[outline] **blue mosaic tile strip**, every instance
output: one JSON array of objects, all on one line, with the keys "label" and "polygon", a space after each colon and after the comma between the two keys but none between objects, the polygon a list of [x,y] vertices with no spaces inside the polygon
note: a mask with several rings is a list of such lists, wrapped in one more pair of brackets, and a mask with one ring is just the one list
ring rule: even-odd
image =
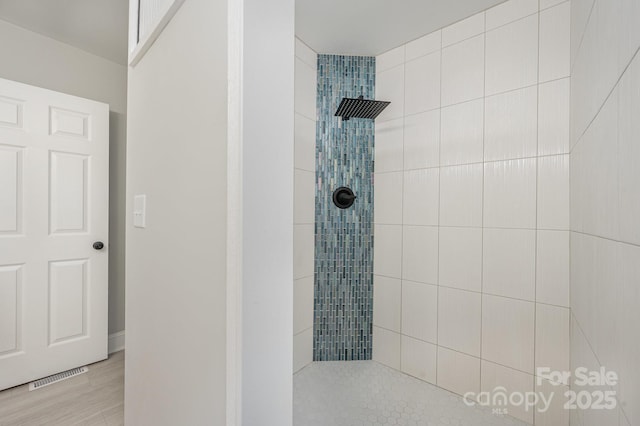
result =
[{"label": "blue mosaic tile strip", "polygon": [[[374,162],[374,121],[366,119],[354,119],[343,121],[333,115],[343,97],[375,99],[375,58],[331,55],[318,55],[316,151],[315,255],[314,332],[314,348],[313,357],[315,361],[356,360],[370,360],[372,355],[373,293],[373,170]],[[351,187],[357,197],[353,206],[345,210],[338,209],[332,202],[333,191],[340,186]]]}]

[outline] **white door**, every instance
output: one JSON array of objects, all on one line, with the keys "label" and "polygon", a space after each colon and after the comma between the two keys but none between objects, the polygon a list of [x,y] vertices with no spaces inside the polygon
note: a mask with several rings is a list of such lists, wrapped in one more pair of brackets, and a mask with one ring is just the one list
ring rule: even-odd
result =
[{"label": "white door", "polygon": [[[6,80],[0,79],[0,390],[106,358],[107,354],[108,260],[108,105]],[[98,240],[105,245],[101,250],[92,248]]]}]

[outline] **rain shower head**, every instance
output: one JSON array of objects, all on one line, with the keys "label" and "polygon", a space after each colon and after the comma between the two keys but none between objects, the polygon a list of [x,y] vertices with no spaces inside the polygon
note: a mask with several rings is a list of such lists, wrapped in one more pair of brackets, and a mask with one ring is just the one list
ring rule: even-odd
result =
[{"label": "rain shower head", "polygon": [[374,119],[391,103],[387,101],[365,100],[362,95],[358,98],[343,98],[334,116],[340,116],[345,121],[351,118],[359,118]]}]

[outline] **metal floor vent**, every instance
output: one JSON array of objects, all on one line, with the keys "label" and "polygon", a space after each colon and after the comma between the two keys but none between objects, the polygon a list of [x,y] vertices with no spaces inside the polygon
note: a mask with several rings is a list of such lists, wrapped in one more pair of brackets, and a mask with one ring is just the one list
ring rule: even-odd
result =
[{"label": "metal floor vent", "polygon": [[87,366],[76,368],[53,375],[34,381],[29,384],[29,391],[37,390],[37,389],[56,383],[76,376],[85,373],[89,370]]}]

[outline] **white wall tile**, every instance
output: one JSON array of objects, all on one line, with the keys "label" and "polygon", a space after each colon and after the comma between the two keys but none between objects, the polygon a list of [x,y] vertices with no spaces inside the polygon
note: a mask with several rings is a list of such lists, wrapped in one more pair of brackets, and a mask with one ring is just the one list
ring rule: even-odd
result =
[{"label": "white wall tile", "polygon": [[638,55],[621,81],[619,105],[619,151],[618,158],[619,192],[619,223],[621,240],[640,245],[640,192],[639,188],[640,176],[640,146],[637,142],[640,138],[640,83],[640,57]]},{"label": "white wall tile", "polygon": [[536,86],[529,87],[489,97],[485,99],[484,161],[512,159],[536,156],[537,150],[537,113],[538,107]]},{"label": "white wall tile", "polygon": [[579,298],[583,298],[582,309],[578,310],[581,315],[575,315],[579,320],[588,339],[601,364],[613,370],[618,370],[619,358],[618,349],[620,344],[618,334],[618,321],[612,318],[619,318],[617,299],[620,291],[620,278],[621,272],[618,259],[618,243],[606,239],[596,238],[595,243],[594,269],[590,287],[581,289],[578,283],[574,286]]},{"label": "white wall tile", "polygon": [[[598,371],[601,366],[591,348],[588,341],[584,337],[576,321],[572,321],[571,330],[572,330],[571,343],[571,365],[584,367],[591,371]],[[616,410],[578,410],[582,421],[582,425],[594,426],[599,425],[616,425],[619,419],[619,412]],[[574,383],[571,388],[577,392],[585,391],[590,392],[602,390],[610,390],[608,388],[593,386],[579,386]],[[575,418],[572,417],[572,426]]]},{"label": "white wall tile", "polygon": [[484,99],[480,99],[444,108],[441,111],[442,116],[441,127],[441,165],[451,165],[481,162],[483,161],[483,139],[484,117]]},{"label": "white wall tile", "polygon": [[458,352],[447,349],[442,347],[438,347],[437,372],[437,382],[438,386],[460,395],[463,395],[469,392],[479,393],[480,389],[480,359]]},{"label": "white wall tile", "polygon": [[439,238],[439,285],[474,291],[481,291],[482,276],[482,259],[483,255],[482,240],[482,228],[457,228],[441,227]]},{"label": "white wall tile", "polygon": [[314,276],[310,276],[300,279],[294,280],[293,296],[294,300],[294,312],[293,329],[294,335],[313,327],[314,295]]},{"label": "white wall tile", "polygon": [[431,284],[437,284],[438,252],[438,227],[424,226],[404,226],[402,240],[402,279]]},{"label": "white wall tile", "polygon": [[640,311],[637,304],[640,299],[640,287],[637,282],[640,275],[640,247],[627,244],[618,244],[619,253],[620,285],[620,291],[618,292],[617,315],[619,342],[618,349],[618,368],[620,377],[619,398],[632,425],[640,421],[640,371],[637,367],[637,361],[640,357],[640,339],[629,337],[636,335],[638,326],[640,322]]},{"label": "white wall tile", "polygon": [[[440,108],[432,111],[405,117],[404,122],[404,169],[409,170],[423,168],[435,167],[439,166],[440,134]],[[378,143],[378,135],[376,132],[376,147]],[[376,168],[378,161],[377,156],[376,159]]]},{"label": "white wall tile", "polygon": [[505,161],[486,163],[484,174],[484,207],[483,218],[485,227],[527,228],[532,230],[536,225],[536,159],[522,159]]},{"label": "white wall tile", "polygon": [[569,308],[565,308],[542,304],[537,303],[536,306],[536,320],[535,355],[536,369],[541,368],[548,368],[552,371],[570,371],[569,356],[569,335],[570,313]]},{"label": "white wall tile", "polygon": [[537,199],[538,211],[537,216],[538,228],[545,229],[569,229],[570,212],[569,207],[570,198],[569,169],[569,155],[559,155],[557,156],[540,157],[538,160],[538,201]]},{"label": "white wall tile", "polygon": [[401,319],[401,281],[398,279],[390,278],[378,275],[374,275],[374,284],[373,299],[374,303],[373,314],[373,325],[400,333]]},{"label": "white wall tile", "polygon": [[450,45],[480,34],[484,33],[485,27],[485,13],[481,12],[462,20],[447,27],[442,30],[442,45],[446,47]]},{"label": "white wall tile", "polygon": [[568,0],[540,0],[540,10],[543,10],[556,5],[564,2]]},{"label": "white wall tile", "polygon": [[539,85],[538,128],[538,155],[546,155],[563,154],[569,152],[570,134],[569,126],[570,120],[570,78],[566,78]]},{"label": "white wall tile", "polygon": [[405,336],[401,336],[401,371],[415,377],[433,384],[436,384],[436,370],[437,346],[432,344]]},{"label": "white wall tile", "polygon": [[477,227],[482,226],[483,178],[483,165],[478,163],[458,166],[442,167],[440,170],[440,226],[472,226]]},{"label": "white wall tile", "polygon": [[489,95],[529,86],[537,83],[538,41],[538,17],[535,15],[509,24],[486,33],[486,94]]},{"label": "white wall tile", "polygon": [[538,0],[510,0],[487,10],[486,15],[486,25],[488,30],[501,26],[537,12],[538,10]]},{"label": "white wall tile", "polygon": [[401,335],[397,333],[373,326],[373,360],[395,369],[400,370],[401,364]]},{"label": "white wall tile", "polygon": [[535,297],[536,249],[536,232],[532,230],[508,229],[484,229],[483,272],[483,292],[503,296],[534,301]]},{"label": "white wall tile", "polygon": [[305,44],[301,40],[296,37],[295,40],[295,56],[304,62],[315,70],[317,70],[317,53]]},{"label": "white wall tile", "polygon": [[537,234],[536,281],[536,301],[538,302],[561,306],[568,307],[569,303],[570,258],[570,239],[568,231],[548,231],[538,230]]},{"label": "white wall tile", "polygon": [[619,229],[620,219],[619,213],[618,162],[615,148],[618,142],[618,115],[617,92],[614,92],[591,125],[579,144],[575,146],[572,152],[571,176],[573,213],[583,215],[579,220],[571,219],[572,226],[581,225],[580,231],[617,240],[619,236]]},{"label": "white wall tile", "polygon": [[403,118],[381,122],[375,121],[375,173],[403,170],[403,139],[404,137]]},{"label": "white wall tile", "polygon": [[484,36],[480,35],[454,45],[444,48],[442,52],[442,106],[450,105],[482,97],[484,94]]},{"label": "white wall tile", "polygon": [[534,370],[534,303],[518,300],[488,295],[483,295],[482,304],[482,358],[506,366],[533,374]]},{"label": "white wall tile", "polygon": [[617,296],[620,290],[620,280],[618,276],[621,271],[618,259],[617,247],[618,243],[605,239],[578,233],[571,233],[571,304],[572,312],[588,339],[592,348],[598,355],[598,359],[609,368],[615,369],[616,359],[615,350],[618,346],[617,327],[616,315],[611,315],[618,312]]},{"label": "white wall tile", "polygon": [[402,281],[402,334],[424,341],[433,343],[437,343],[438,329],[438,286],[408,281]]},{"label": "white wall tile", "polygon": [[314,224],[301,224],[299,225],[294,225],[294,279],[302,278],[308,276],[313,275],[314,271],[314,252],[315,248],[314,243]]},{"label": "white wall tile", "polygon": [[623,71],[640,46],[640,27],[637,22],[640,22],[640,4],[632,0],[622,0],[620,3],[620,20],[618,33],[620,37],[619,42],[619,52],[618,56],[619,72]]},{"label": "white wall tile", "polygon": [[376,120],[381,122],[402,117],[404,113],[404,65],[400,65],[384,71],[378,71],[376,74],[376,99],[378,100],[391,102],[391,104],[378,116]]},{"label": "white wall tile", "polygon": [[402,224],[402,205],[403,183],[403,172],[388,172],[386,173],[376,173],[374,187],[374,223],[381,224]]},{"label": "white wall tile", "polygon": [[397,278],[401,278],[402,264],[402,226],[398,225],[375,225],[374,234],[375,241],[374,260],[374,274]]},{"label": "white wall tile", "polygon": [[413,170],[404,172],[403,198],[402,199],[403,224],[408,225],[438,225],[439,205],[439,168]]},{"label": "white wall tile", "polygon": [[295,86],[294,90],[295,96],[294,103],[296,112],[310,119],[315,120],[316,116],[316,71],[300,59],[296,58],[295,63]]},{"label": "white wall tile", "polygon": [[405,107],[404,111],[405,115],[410,115],[426,111],[435,109],[440,107],[440,51],[435,52],[408,62],[405,65]]},{"label": "white wall tile", "polygon": [[478,357],[480,356],[481,344],[481,294],[469,291],[439,287],[438,294],[438,345]]},{"label": "white wall tile", "polygon": [[313,329],[311,328],[294,336],[293,337],[293,372],[296,372],[312,362],[313,358]]},{"label": "white wall tile", "polygon": [[564,394],[571,389],[567,386],[556,384],[543,379],[536,378],[535,382],[535,391],[539,394],[543,395],[548,400],[550,399],[549,409],[543,412],[536,410],[534,414],[534,424],[537,426],[569,426],[571,410],[564,409],[564,404],[570,400]]},{"label": "white wall tile", "polygon": [[[482,379],[481,388],[482,392],[493,392],[495,388],[502,387],[506,389],[506,394],[510,395],[515,392],[524,393],[529,393],[534,391],[534,379],[533,375],[529,374],[489,362],[483,360],[481,365],[482,373]],[[523,405],[514,405],[510,403],[506,407],[501,405],[489,407],[493,409],[507,409],[509,415],[528,423],[533,423],[534,417],[534,408],[526,410]]]},{"label": "white wall tile", "polygon": [[315,172],[315,154],[316,142],[315,138],[316,132],[316,125],[315,121],[296,113],[295,116],[295,164],[294,162],[296,168],[305,170]]},{"label": "white wall tile", "polygon": [[376,72],[379,73],[387,70],[397,66],[403,64],[405,60],[405,46],[403,45],[376,56]]},{"label": "white wall tile", "polygon": [[315,173],[308,171],[296,169],[294,172],[294,223],[301,224],[313,224],[315,220]]},{"label": "white wall tile", "polygon": [[583,38],[587,23],[591,13],[595,0],[580,0],[576,1],[573,1],[571,5],[571,20],[570,18],[571,26],[571,60],[572,68],[575,61],[579,47],[581,47],[581,43]]},{"label": "white wall tile", "polygon": [[417,58],[439,50],[441,49],[441,29],[405,44],[405,60],[410,61]]},{"label": "white wall tile", "polygon": [[566,2],[554,7],[540,12],[540,24],[539,22],[540,38],[539,79],[542,82],[570,76],[570,2]]},{"label": "white wall tile", "polygon": [[582,134],[586,128],[596,115],[611,92],[619,78],[621,69],[618,61],[620,56],[619,41],[621,37],[621,0],[603,2],[595,2],[581,45],[574,62],[571,78],[572,82],[572,140]]}]

